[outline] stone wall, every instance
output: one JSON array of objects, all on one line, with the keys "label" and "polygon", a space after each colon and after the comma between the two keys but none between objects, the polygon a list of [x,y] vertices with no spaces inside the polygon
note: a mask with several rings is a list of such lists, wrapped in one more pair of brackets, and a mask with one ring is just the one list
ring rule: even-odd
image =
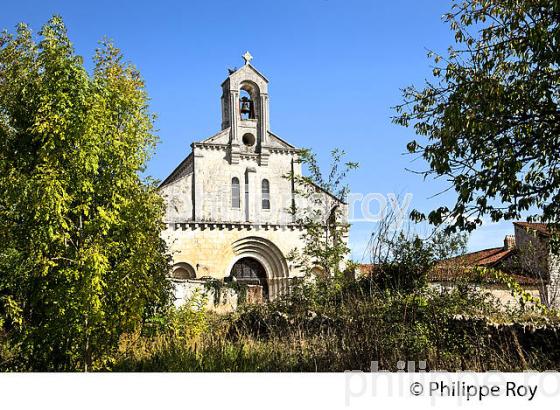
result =
[{"label": "stone wall", "polygon": [[175,298],[174,305],[179,308],[195,295],[199,295],[207,300],[203,309],[214,311],[218,313],[226,313],[236,310],[238,305],[238,295],[233,289],[223,288],[218,296],[212,289],[208,289],[205,285],[205,281],[201,280],[172,280]]},{"label": "stone wall", "polygon": [[515,225],[515,236],[516,246],[519,252],[519,259],[524,270],[542,282],[541,287],[543,291],[543,303],[555,306],[560,306],[560,260],[559,256],[552,253],[550,247],[550,238],[538,232],[529,230],[523,226]]},{"label": "stone wall", "polygon": [[160,193],[164,198],[166,202],[166,209],[165,222],[172,223],[189,221],[193,219],[192,196],[192,188],[193,174],[190,173],[170,183],[161,189]]},{"label": "stone wall", "polygon": [[[503,286],[492,284],[494,285],[482,285],[476,286],[477,291],[491,296],[502,305],[505,307],[518,307],[520,303],[519,298],[512,295],[511,291],[505,285]],[[528,293],[537,300],[542,300],[542,293],[538,286],[524,286],[523,290]],[[445,283],[437,282],[431,282],[429,286],[438,290],[449,289],[455,286],[452,282]]]},{"label": "stone wall", "polygon": [[[292,193],[291,182],[283,177],[290,172],[292,159],[296,156],[287,152],[270,154],[267,166],[258,166],[255,154],[240,157],[238,164],[230,164],[227,159],[228,153],[226,149],[196,147],[195,151],[195,216],[197,221],[246,222],[283,224],[292,223],[292,217],[288,211],[293,197]],[[232,181],[234,177],[238,178],[240,185],[240,196],[241,204],[239,208],[232,208]],[[262,209],[262,192],[261,185],[263,179],[268,179],[270,186],[270,209]],[[248,178],[249,203],[245,194],[245,183]]]},{"label": "stone wall", "polygon": [[301,239],[302,229],[295,226],[279,226],[267,227],[242,224],[203,224],[185,223],[183,224],[169,224],[163,235],[171,250],[174,264],[181,263],[188,263],[194,270],[198,279],[207,277],[222,279],[230,275],[231,268],[235,262],[243,257],[251,257],[257,259],[264,267],[267,273],[271,294],[287,287],[285,278],[303,276],[303,272],[286,260],[287,255],[295,248],[301,248],[303,244]]},{"label": "stone wall", "polygon": [[540,236],[537,232],[531,232],[519,225],[514,225],[515,229],[515,239],[516,247],[519,252],[519,260],[523,269],[528,272],[533,276],[545,279],[548,277],[548,264],[549,252],[548,241]]},{"label": "stone wall", "polygon": [[[220,279],[229,276],[233,264],[243,257],[251,257],[258,260],[266,270],[272,297],[286,290],[286,279],[303,276],[303,272],[291,264],[286,258],[295,249],[301,250],[304,245],[302,227],[296,225],[289,209],[294,201],[298,209],[304,210],[312,206],[320,210],[325,221],[333,207],[337,205],[342,209],[342,215],[346,216],[346,206],[323,191],[317,190],[318,205],[293,193],[291,181],[285,177],[293,169],[296,174],[301,174],[301,165],[297,163],[294,151],[286,150],[271,153],[266,166],[257,166],[255,156],[240,156],[238,163],[229,163],[227,150],[220,143],[193,147],[193,166],[188,168],[192,173],[184,172],[166,183],[160,190],[167,204],[166,229],[162,235],[171,250],[174,264],[188,264],[196,274],[196,278],[210,277]],[[241,190],[239,209],[232,207],[232,195],[231,182],[234,177],[239,179]],[[270,209],[262,209],[262,195],[261,184],[263,179],[268,179],[270,190]],[[248,195],[244,195],[246,175],[248,182]],[[225,137],[219,133],[216,138]]]},{"label": "stone wall", "polygon": [[262,287],[257,285],[245,285],[242,291],[238,290],[220,284],[219,290],[211,286],[207,286],[208,281],[196,279],[197,280],[172,280],[175,298],[174,305],[179,308],[197,295],[205,299],[205,303],[202,307],[206,310],[218,313],[228,313],[236,310],[239,305],[243,303],[256,304],[263,303],[264,299],[263,294]]},{"label": "stone wall", "polygon": [[551,253],[549,259],[549,278],[548,293],[547,297],[552,306],[560,307],[560,256]]},{"label": "stone wall", "polygon": [[[496,287],[482,287],[480,290],[484,293],[490,294],[493,297],[498,301],[504,306],[511,307],[519,307],[520,304],[519,297],[514,297],[509,289]],[[536,287],[523,286],[523,290],[532,296],[536,300],[541,300],[542,298],[541,290]]]}]

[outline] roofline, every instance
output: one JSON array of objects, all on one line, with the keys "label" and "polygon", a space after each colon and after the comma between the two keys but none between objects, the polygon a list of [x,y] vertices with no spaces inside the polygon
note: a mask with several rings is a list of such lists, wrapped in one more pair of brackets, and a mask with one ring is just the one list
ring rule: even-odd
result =
[{"label": "roofline", "polygon": [[170,174],[159,184],[158,189],[160,189],[165,186],[168,182],[178,171],[192,156],[192,151],[184,160],[180,162]]},{"label": "roofline", "polygon": [[258,70],[250,63],[245,64],[247,65],[251,68],[260,76],[261,76],[266,83],[269,83],[269,80]]},{"label": "roofline", "polygon": [[269,130],[268,133],[278,139],[285,144],[292,148],[297,149],[295,146],[287,142],[287,141],[280,137],[276,134]]},{"label": "roofline", "polygon": [[[435,263],[440,263],[448,261],[452,261],[456,259],[460,259],[468,256],[471,255],[483,252],[492,251],[500,251],[507,252],[507,254],[503,256],[508,256],[516,249],[506,249],[505,250],[503,246],[498,247],[495,247],[483,249],[471,252],[465,253],[461,255],[454,256],[450,258],[445,259],[441,259]],[[487,266],[492,266],[498,263],[501,259],[498,260],[488,264]],[[475,265],[473,264],[473,266],[477,266]]]},{"label": "roofline", "polygon": [[227,127],[223,129],[222,129],[219,131],[210,136],[198,141],[193,141],[190,146],[192,147],[192,144],[199,143],[205,144],[207,143],[212,144],[212,142],[207,142],[207,141],[219,136],[222,134],[225,134],[230,132],[230,128],[232,127]]},{"label": "roofline", "polygon": [[[551,237],[552,235],[548,230],[548,226],[547,227],[547,232],[543,232],[540,230],[534,227],[528,226],[524,226],[524,224],[528,224],[530,225],[534,223],[529,222],[517,221],[512,223],[514,224],[512,225],[522,228],[527,229],[525,230],[529,229],[536,232],[541,235],[547,237]],[[549,224],[546,223],[541,223],[547,225]]]},{"label": "roofline", "polygon": [[347,202],[344,201],[325,189],[315,183],[311,181],[306,181],[311,184],[316,188],[328,195],[332,198],[345,205],[347,205]]},{"label": "roofline", "polygon": [[242,69],[243,67],[248,66],[254,70],[257,75],[259,75],[268,85],[269,81],[259,70],[257,70],[252,64],[249,63],[242,65],[240,68],[236,69],[233,73],[229,74],[225,80],[221,83],[221,87],[222,86],[228,81],[230,77]]}]

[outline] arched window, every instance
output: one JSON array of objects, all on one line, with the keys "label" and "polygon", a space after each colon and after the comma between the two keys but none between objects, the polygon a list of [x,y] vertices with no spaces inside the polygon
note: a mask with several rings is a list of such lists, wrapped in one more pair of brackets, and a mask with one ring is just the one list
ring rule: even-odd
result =
[{"label": "arched window", "polygon": [[331,210],[329,214],[328,221],[328,225],[330,229],[335,229],[337,224],[337,219],[338,205],[335,205]]},{"label": "arched window", "polygon": [[327,230],[329,235],[329,239],[332,241],[333,245],[336,245],[336,237],[338,221],[338,214],[339,210],[338,205],[335,205],[331,210],[327,222]]},{"label": "arched window", "polygon": [[237,177],[233,177],[232,179],[231,194],[231,204],[232,208],[240,208],[240,185],[239,180]]},{"label": "arched window", "polygon": [[270,189],[269,182],[267,179],[263,179],[262,182],[262,209],[270,209]]},{"label": "arched window", "polygon": [[173,266],[171,275],[173,279],[183,280],[190,279],[196,279],[196,273],[193,267],[189,264],[184,262],[180,262]]}]

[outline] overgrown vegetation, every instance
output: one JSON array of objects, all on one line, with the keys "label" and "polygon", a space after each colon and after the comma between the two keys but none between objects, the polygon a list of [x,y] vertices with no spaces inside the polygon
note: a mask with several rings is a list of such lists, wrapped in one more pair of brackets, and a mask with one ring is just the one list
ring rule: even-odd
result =
[{"label": "overgrown vegetation", "polygon": [[377,229],[371,236],[369,245],[371,266],[369,274],[381,288],[401,293],[406,293],[425,288],[428,283],[428,273],[435,267],[436,263],[465,253],[468,237],[465,233],[449,234],[442,229],[438,229],[423,237],[416,231],[415,226],[410,223],[405,223],[394,210],[384,210],[383,216],[377,224]]},{"label": "overgrown vegetation", "polygon": [[[382,221],[372,244],[373,270],[354,280],[341,275],[294,282],[288,295],[267,304],[244,304],[238,311],[221,316],[210,313],[192,312],[197,318],[191,338],[178,337],[174,328],[166,328],[156,334],[145,332],[124,340],[114,369],[122,371],[321,371],[370,370],[373,361],[378,369],[396,370],[398,361],[425,361],[427,369],[484,371],[491,370],[507,371],[560,369],[560,352],[557,341],[560,336],[560,318],[557,312],[546,308],[525,291],[507,274],[489,269],[480,269],[443,287],[428,287],[427,275],[438,260],[463,253],[467,237],[463,235],[449,235],[440,230],[422,241],[412,230],[390,229],[395,214],[390,214]],[[481,284],[497,284],[508,287],[517,304],[504,305],[480,288]]]},{"label": "overgrown vegetation", "polygon": [[[451,370],[488,370],[519,371],[525,369],[560,369],[560,351],[556,345],[560,330],[557,317],[550,313],[545,315],[529,306],[506,310],[490,298],[466,284],[444,291],[425,289],[406,294],[383,290],[373,285],[369,277],[354,281],[328,281],[302,282],[293,288],[292,295],[266,305],[246,305],[237,312],[222,316],[182,311],[187,315],[198,315],[193,325],[192,338],[170,327],[156,334],[145,334],[123,339],[119,357],[113,369],[121,371],[320,371],[369,370],[374,360],[380,369],[396,370],[397,361],[426,361],[428,369]],[[521,324],[530,320],[529,328]]]},{"label": "overgrown vegetation", "polygon": [[343,161],[346,153],[339,149],[334,149],[331,153],[331,162],[327,172],[323,173],[313,152],[309,150],[302,150],[299,154],[298,162],[307,168],[309,175],[300,175],[293,172],[285,176],[293,185],[296,197],[289,210],[293,217],[293,221],[304,228],[302,233],[303,249],[293,249],[288,256],[300,269],[308,274],[320,274],[326,277],[336,277],[341,276],[345,268],[345,261],[350,251],[347,240],[349,227],[345,202],[350,189],[346,181],[347,174],[358,167],[357,162]]}]

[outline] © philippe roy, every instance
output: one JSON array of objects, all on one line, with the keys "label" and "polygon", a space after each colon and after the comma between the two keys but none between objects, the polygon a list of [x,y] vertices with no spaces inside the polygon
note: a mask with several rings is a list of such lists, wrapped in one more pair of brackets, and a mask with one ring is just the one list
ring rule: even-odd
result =
[{"label": "\u00a9 philippe roy", "polygon": [[449,383],[441,382],[430,382],[429,387],[429,392],[430,396],[452,397],[465,397],[467,401],[474,398],[480,401],[486,397],[497,397],[501,396],[512,397],[522,397],[530,401],[534,398],[537,391],[537,385],[532,386],[528,385],[518,385],[514,382],[507,382],[505,386],[495,385],[474,385],[463,382],[453,382]]}]

